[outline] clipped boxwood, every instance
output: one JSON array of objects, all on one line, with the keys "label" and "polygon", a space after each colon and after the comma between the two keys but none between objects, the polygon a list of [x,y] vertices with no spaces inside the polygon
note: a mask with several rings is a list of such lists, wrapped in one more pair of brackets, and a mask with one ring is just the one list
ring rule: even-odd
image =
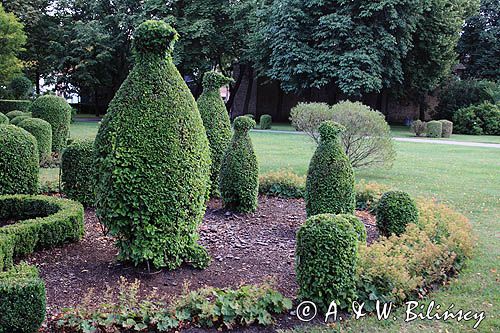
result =
[{"label": "clipped boxwood", "polygon": [[84,141],[78,141],[71,144],[63,151],[61,162],[61,172],[62,192],[69,198],[80,202],[86,206],[93,206],[95,203],[95,197],[93,180],[94,174],[94,159],[93,140],[86,140]]},{"label": "clipped boxwood", "polygon": [[305,198],[307,215],[312,216],[318,214],[328,213],[333,214],[352,214],[355,209],[354,173],[348,158],[341,145],[340,140],[340,135],[345,128],[341,125],[332,121],[325,121],[319,126],[320,136],[320,142],[318,147],[311,160],[306,181],[306,194]]},{"label": "clipped boxwood", "polygon": [[0,125],[9,124],[9,119],[5,114],[1,113],[0,114]]},{"label": "clipped boxwood", "polygon": [[23,129],[13,125],[4,125],[0,127],[0,194],[35,194],[38,190],[39,166],[38,150],[35,137]]},{"label": "clipped boxwood", "polygon": [[12,119],[11,118],[10,124],[15,125],[17,126],[19,123],[26,119],[32,118],[31,117],[24,114],[23,115],[17,116]]},{"label": "clipped boxwood", "polygon": [[26,115],[25,112],[18,110],[14,110],[7,113],[6,114],[7,117],[11,120],[19,116],[24,116]]},{"label": "clipped boxwood", "polygon": [[249,130],[255,126],[255,121],[249,117],[243,116],[236,118],[234,122],[234,134],[231,142],[226,152],[221,166],[220,183],[220,191],[224,206],[228,209],[239,212],[246,213],[255,211],[257,207],[258,195],[258,164],[257,159],[249,133]]},{"label": "clipped boxwood", "polygon": [[260,123],[260,129],[264,130],[269,129],[271,129],[272,122],[272,118],[270,115],[266,114],[265,114],[260,117],[259,125]]},{"label": "clipped boxwood", "polygon": [[441,122],[442,126],[442,137],[445,138],[450,138],[453,132],[453,122],[452,122],[448,120],[438,120]]},{"label": "clipped boxwood", "polygon": [[96,164],[96,195],[97,215],[115,237],[120,252],[119,259],[131,261],[135,264],[151,263],[156,267],[177,268],[185,261],[198,268],[205,268],[210,260],[208,253],[197,241],[198,237],[197,228],[202,221],[209,192],[210,162],[210,150],[200,114],[193,96],[172,61],[173,45],[178,36],[175,30],[165,22],[149,20],[141,24],[134,33],[135,65],[113,99],[99,129],[94,145]]},{"label": "clipped boxwood", "polygon": [[39,155],[40,162],[46,160],[50,157],[51,152],[52,138],[52,132],[51,125],[47,122],[41,119],[37,118],[27,118],[18,123],[17,127],[18,126],[24,129],[30,133],[36,138]]},{"label": "clipped boxwood", "polygon": [[52,150],[55,152],[61,152],[64,147],[69,136],[69,130],[71,118],[71,106],[61,97],[53,95],[45,95],[37,98],[32,104],[30,108],[33,117],[42,119],[48,122],[52,128]]},{"label": "clipped boxwood", "polygon": [[367,239],[367,233],[366,228],[364,224],[359,218],[354,215],[350,214],[340,214],[336,216],[339,217],[346,219],[349,223],[353,224],[354,230],[355,230],[358,237],[358,241],[362,243],[366,243]]},{"label": "clipped boxwood", "polygon": [[381,234],[387,237],[393,234],[400,236],[405,230],[408,223],[416,223],[418,220],[418,212],[415,201],[410,197],[408,193],[400,191],[390,191],[383,194],[377,206],[376,213],[377,226]]},{"label": "clipped boxwood", "polygon": [[299,286],[298,299],[313,301],[323,313],[327,310],[330,302],[335,301],[342,308],[348,307],[351,301],[355,299],[355,277],[357,260],[358,236],[352,223],[343,217],[330,214],[321,214],[308,218],[300,228],[297,235],[296,255],[296,267],[297,281]]},{"label": "clipped boxwood", "polygon": [[2,113],[6,114],[9,112],[14,110],[25,111],[25,112],[29,110],[31,104],[31,100],[0,100],[0,113]]},{"label": "clipped boxwood", "polygon": [[230,118],[224,103],[220,95],[220,87],[233,81],[232,79],[214,71],[209,71],[204,74],[203,81],[203,92],[198,99],[197,104],[203,121],[210,147],[211,159],[212,163],[211,168],[211,175],[210,179],[211,183],[211,196],[216,197],[220,196],[219,189],[219,178],[222,161],[225,152],[230,143],[232,134],[231,127]]},{"label": "clipped boxwood", "polygon": [[427,136],[433,138],[441,138],[442,136],[442,123],[439,121],[438,121],[432,120],[434,121],[429,121],[427,124],[426,133],[427,131]]}]

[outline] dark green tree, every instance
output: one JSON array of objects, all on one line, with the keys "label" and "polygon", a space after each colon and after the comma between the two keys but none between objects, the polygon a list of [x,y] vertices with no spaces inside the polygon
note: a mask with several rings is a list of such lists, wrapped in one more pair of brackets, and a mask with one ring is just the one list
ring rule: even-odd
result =
[{"label": "dark green tree", "polygon": [[23,25],[14,14],[6,12],[2,4],[0,2],[0,82],[0,86],[7,86],[11,79],[19,74],[24,65],[18,57],[26,42],[26,36],[23,30]]}]

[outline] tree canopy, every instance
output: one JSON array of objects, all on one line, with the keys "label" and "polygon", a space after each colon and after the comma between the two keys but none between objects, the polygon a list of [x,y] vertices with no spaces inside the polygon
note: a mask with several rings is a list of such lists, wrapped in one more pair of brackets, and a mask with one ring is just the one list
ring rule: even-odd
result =
[{"label": "tree canopy", "polygon": [[7,13],[0,2],[0,85],[6,86],[9,81],[20,73],[23,66],[23,64],[18,56],[26,42],[26,36],[23,30],[23,25],[13,13]]}]

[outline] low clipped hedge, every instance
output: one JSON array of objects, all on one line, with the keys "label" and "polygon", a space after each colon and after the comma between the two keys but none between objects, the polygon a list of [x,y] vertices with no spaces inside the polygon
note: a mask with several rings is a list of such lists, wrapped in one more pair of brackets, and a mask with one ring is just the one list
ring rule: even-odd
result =
[{"label": "low clipped hedge", "polygon": [[78,201],[87,206],[93,206],[95,203],[95,194],[93,181],[94,167],[94,157],[93,140],[86,140],[72,143],[63,151],[61,162],[61,172],[62,192],[70,199]]},{"label": "low clipped hedge", "polygon": [[0,114],[0,125],[7,124],[9,124],[9,119],[5,114],[1,113]]},{"label": "low clipped hedge", "polygon": [[10,120],[14,119],[16,117],[20,116],[24,116],[25,114],[25,112],[18,110],[13,110],[5,114]]},{"label": "low clipped hedge", "polygon": [[429,121],[427,124],[426,133],[427,131],[427,136],[433,138],[441,138],[442,136],[442,124],[440,121],[436,121],[432,120],[434,121]]},{"label": "low clipped hedge", "polygon": [[51,152],[52,140],[52,132],[51,125],[47,122],[41,119],[35,118],[26,118],[16,125],[22,128],[33,135],[37,141],[37,145],[39,154],[40,162],[47,160],[50,156]]},{"label": "low clipped hedge", "polygon": [[393,234],[399,235],[403,233],[409,223],[416,223],[418,220],[418,212],[415,201],[406,192],[398,191],[390,191],[383,194],[376,208],[376,216],[377,226],[381,234],[388,237]]},{"label": "low clipped hedge", "polygon": [[260,117],[259,126],[260,124],[260,129],[264,130],[271,129],[272,122],[272,118],[270,115],[266,114],[265,114]]},{"label": "low clipped hedge", "polygon": [[9,112],[14,110],[27,111],[29,110],[31,104],[31,100],[0,100],[0,113],[4,113],[5,114]]}]

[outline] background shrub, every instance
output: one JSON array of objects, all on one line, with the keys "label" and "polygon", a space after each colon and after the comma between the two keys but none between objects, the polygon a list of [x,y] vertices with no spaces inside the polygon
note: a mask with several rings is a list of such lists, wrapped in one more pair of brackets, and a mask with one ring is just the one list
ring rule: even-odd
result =
[{"label": "background shrub", "polygon": [[24,129],[30,133],[34,136],[37,142],[40,163],[49,159],[51,154],[52,136],[52,131],[51,127],[49,123],[41,119],[35,118],[26,118],[16,125]]},{"label": "background shrub", "polygon": [[33,88],[33,84],[27,77],[23,76],[19,76],[12,79],[9,86],[9,89],[15,99],[23,99],[28,98],[28,97],[31,93]]},{"label": "background shrub", "polygon": [[211,165],[211,174],[210,178],[211,186],[210,195],[213,197],[219,197],[219,178],[222,161],[225,152],[231,140],[232,133],[230,119],[224,103],[220,95],[220,87],[233,81],[232,79],[224,76],[214,71],[211,71],[204,74],[203,83],[203,92],[198,99],[197,103],[203,121],[210,147]]},{"label": "background shrub", "polygon": [[427,128],[426,133],[427,131],[427,136],[433,138],[441,138],[442,136],[442,123],[439,121],[432,120],[434,121],[429,121],[427,124]]},{"label": "background shrub", "polygon": [[383,194],[377,206],[376,213],[377,226],[381,234],[387,237],[393,234],[398,235],[402,234],[409,223],[416,223],[418,220],[418,211],[414,200],[406,192],[398,191],[390,191]]},{"label": "background shrub", "polygon": [[484,103],[482,104],[468,107],[459,110],[454,116],[454,126],[455,132],[462,134],[468,134],[479,135],[483,134],[488,135],[500,135],[500,104]]},{"label": "background shrub", "polygon": [[341,132],[346,129],[341,125],[332,121],[325,121],[319,128],[321,139],[319,145],[312,158],[309,166],[306,183],[306,193],[305,198],[307,215],[311,216],[324,213],[338,214],[347,213],[353,213],[355,208],[354,175],[352,168],[348,159],[341,146],[340,139]]},{"label": "background shrub", "polygon": [[284,198],[303,198],[305,191],[305,177],[302,177],[289,170],[280,170],[267,173],[259,177],[259,192],[266,195]]},{"label": "background shrub", "polygon": [[259,183],[257,158],[248,131],[255,126],[255,121],[248,117],[244,116],[238,117],[234,120],[234,134],[231,142],[226,152],[221,166],[220,183],[220,190],[224,206],[228,209],[244,213],[256,211],[257,206]]},{"label": "background shrub", "polygon": [[315,303],[321,311],[326,311],[331,301],[335,301],[343,308],[349,306],[351,301],[355,299],[355,276],[357,260],[357,248],[358,236],[352,224],[344,218],[330,214],[321,214],[308,218],[300,228],[297,234],[296,257],[296,268],[297,280],[299,287],[298,298],[302,300],[309,300]]},{"label": "background shrub", "polygon": [[32,135],[23,129],[12,125],[2,125],[0,129],[0,194],[13,194],[17,193],[28,194],[35,194],[38,190],[39,163],[38,154],[38,150],[36,140]]},{"label": "background shrub", "polygon": [[15,118],[16,117],[21,116],[25,116],[25,112],[18,110],[12,110],[5,114],[11,120]]},{"label": "background shrub", "polygon": [[298,103],[295,107],[291,109],[290,118],[292,125],[296,130],[305,132],[308,135],[317,143],[319,143],[319,133],[318,129],[321,123],[328,120],[332,120],[332,113],[330,108],[328,104],[324,103]]},{"label": "background shrub", "polygon": [[32,118],[30,116],[24,115],[19,115],[21,116],[17,116],[10,120],[10,124],[15,125],[17,126],[19,123],[26,119]]},{"label": "background shrub", "polygon": [[416,120],[411,123],[411,131],[418,137],[420,137],[426,132],[427,124],[426,122],[420,120]]},{"label": "background shrub", "polygon": [[28,100],[1,100],[0,98],[0,113],[4,113],[5,114],[11,111],[16,110],[25,111],[25,112],[29,111],[30,106],[32,101]]},{"label": "background shrub", "polygon": [[272,122],[272,118],[270,115],[266,114],[262,115],[261,115],[259,123],[260,127],[260,129],[264,130],[271,129]]},{"label": "background shrub", "polygon": [[84,141],[74,142],[64,149],[61,161],[61,174],[62,192],[69,198],[79,202],[86,206],[93,206],[95,203],[95,195],[93,179],[94,177],[94,159],[93,140],[88,140]]},{"label": "background shrub", "polygon": [[442,126],[442,137],[445,138],[450,138],[453,132],[453,122],[446,120],[438,120],[441,122]]},{"label": "background shrub", "polygon": [[55,152],[61,152],[66,145],[66,141],[69,136],[69,130],[71,118],[71,106],[61,97],[53,95],[45,95],[37,98],[32,104],[30,108],[33,117],[42,119],[48,122],[52,128],[52,150]]},{"label": "background shrub", "polygon": [[134,32],[135,65],[113,99],[99,129],[94,146],[96,162],[96,196],[97,214],[103,223],[117,239],[116,244],[120,251],[119,259],[131,261],[135,264],[151,263],[156,267],[177,268],[185,261],[198,268],[206,267],[210,259],[206,250],[197,243],[198,236],[197,229],[202,220],[209,192],[210,160],[209,144],[196,103],[185,82],[172,62],[171,52],[177,36],[175,30],[163,21],[145,21]]},{"label": "background shrub", "polygon": [[9,124],[9,119],[5,114],[1,113],[0,114],[0,125],[7,124]]}]

